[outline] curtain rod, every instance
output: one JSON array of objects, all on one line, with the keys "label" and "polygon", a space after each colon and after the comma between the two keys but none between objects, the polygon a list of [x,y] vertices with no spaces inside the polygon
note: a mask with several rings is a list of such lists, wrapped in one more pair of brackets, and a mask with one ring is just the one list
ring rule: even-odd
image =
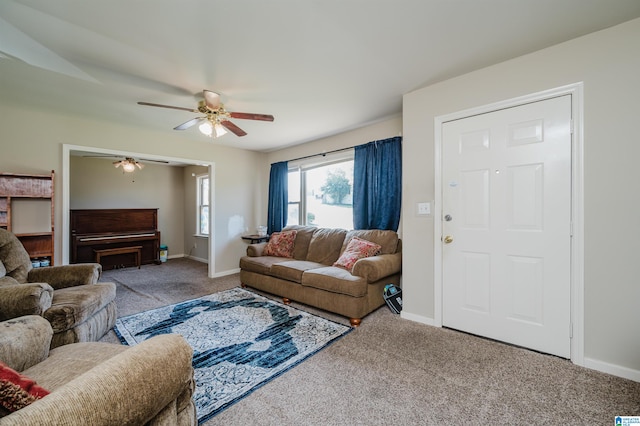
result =
[{"label": "curtain rod", "polygon": [[338,152],[350,150],[355,148],[355,146],[351,146],[353,147],[350,147],[339,149],[334,150],[322,153],[309,155],[289,160],[287,161],[291,162],[301,160],[318,156],[325,156],[328,154],[336,153]]},{"label": "curtain rod", "polygon": [[[328,154],[330,154],[345,151],[352,149],[354,149],[358,146],[361,146],[360,145],[354,146],[334,150],[322,153],[309,155],[289,160],[286,160],[291,162],[301,160],[318,156],[325,156]],[[400,132],[397,137],[402,137],[402,133]],[[372,142],[377,142],[378,140],[374,141]],[[388,138],[391,139],[393,138]]]}]

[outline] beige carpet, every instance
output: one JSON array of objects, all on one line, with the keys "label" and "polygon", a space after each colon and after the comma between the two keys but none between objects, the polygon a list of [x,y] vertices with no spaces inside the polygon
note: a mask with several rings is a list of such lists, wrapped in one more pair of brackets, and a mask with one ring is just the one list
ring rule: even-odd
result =
[{"label": "beige carpet", "polygon": [[[640,384],[573,365],[568,361],[446,329],[432,327],[401,319],[385,306],[366,317],[360,327],[208,421],[205,425],[428,425],[496,425],[501,424],[610,425],[617,415],[640,415]],[[106,271],[101,280],[116,282],[119,317],[241,285],[237,274],[212,280],[206,277],[207,265],[186,259],[173,259],[164,264]],[[299,308],[348,324],[346,319],[294,304]],[[119,342],[111,331],[102,341]]]}]

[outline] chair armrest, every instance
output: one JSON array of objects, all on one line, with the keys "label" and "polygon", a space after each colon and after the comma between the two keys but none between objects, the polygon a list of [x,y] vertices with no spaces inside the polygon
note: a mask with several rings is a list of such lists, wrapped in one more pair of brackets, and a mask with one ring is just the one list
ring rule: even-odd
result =
[{"label": "chair armrest", "polygon": [[108,424],[119,425],[140,425],[145,424],[192,385],[193,378],[192,357],[192,349],[180,335],[168,334],[153,337],[105,361],[55,390],[45,397],[3,418],[2,425],[43,425],[62,424],[71,426]]},{"label": "chair armrest", "polygon": [[48,357],[50,345],[52,339],[53,331],[48,321],[42,317],[34,315],[29,315],[0,322],[0,360],[16,371],[22,371],[42,361]]},{"label": "chair armrest", "polygon": [[249,244],[246,251],[247,255],[251,257],[257,257],[262,256],[263,251],[267,244],[266,242],[264,243]]},{"label": "chair armrest", "polygon": [[402,266],[402,253],[395,253],[393,254],[388,254],[380,255],[359,259],[354,265],[352,272],[353,275],[366,278],[369,283],[377,281],[394,274],[401,272]]},{"label": "chair armrest", "polygon": [[101,275],[103,269],[99,263],[86,263],[82,264],[76,264],[30,269],[27,280],[30,282],[46,282],[55,289],[59,289],[69,287],[83,285],[96,284]]},{"label": "chair armrest", "polygon": [[53,294],[53,288],[46,283],[24,283],[20,284],[17,283],[13,284],[0,285],[0,321],[6,320],[26,315],[35,315],[42,316],[45,311],[51,306]]}]

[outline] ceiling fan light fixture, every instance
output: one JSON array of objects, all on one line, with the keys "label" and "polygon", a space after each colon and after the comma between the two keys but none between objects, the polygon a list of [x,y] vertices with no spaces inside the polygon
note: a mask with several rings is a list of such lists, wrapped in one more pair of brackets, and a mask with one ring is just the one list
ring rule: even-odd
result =
[{"label": "ceiling fan light fixture", "polygon": [[220,137],[226,134],[227,132],[225,128],[219,123],[216,123],[214,126],[215,133],[215,137]]},{"label": "ceiling fan light fixture", "polygon": [[130,173],[134,171],[135,171],[136,164],[128,161],[125,161],[122,166],[124,171]]},{"label": "ceiling fan light fixture", "polygon": [[207,136],[211,136],[213,132],[213,127],[209,121],[208,120],[199,125],[199,129],[201,133]]}]

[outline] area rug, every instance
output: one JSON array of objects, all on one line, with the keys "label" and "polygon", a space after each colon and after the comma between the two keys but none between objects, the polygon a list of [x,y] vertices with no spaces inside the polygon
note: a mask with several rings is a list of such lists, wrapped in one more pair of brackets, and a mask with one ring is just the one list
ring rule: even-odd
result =
[{"label": "area rug", "polygon": [[349,327],[273,301],[239,287],[177,304],[151,310],[118,319],[114,330],[123,344],[134,345],[158,334],[175,333],[184,336],[194,350],[193,363],[196,385],[194,397],[199,423],[204,422],[250,393],[351,331]]}]

